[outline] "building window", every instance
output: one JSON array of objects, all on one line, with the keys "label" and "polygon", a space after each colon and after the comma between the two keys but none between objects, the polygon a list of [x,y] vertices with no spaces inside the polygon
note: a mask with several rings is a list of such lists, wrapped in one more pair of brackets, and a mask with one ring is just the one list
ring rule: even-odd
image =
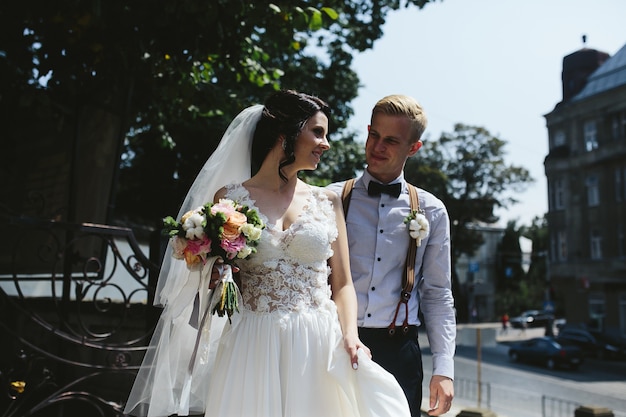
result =
[{"label": "building window", "polygon": [[588,121],[584,123],[584,132],[585,148],[587,152],[593,151],[598,148],[598,144],[597,135],[596,125],[595,121]]},{"label": "building window", "polygon": [[587,202],[589,207],[594,207],[600,204],[599,190],[598,177],[595,175],[589,175],[586,180],[587,192]]},{"label": "building window", "polygon": [[626,112],[621,112],[619,113],[615,113],[610,116],[611,139],[616,140],[626,139]]},{"label": "building window", "polygon": [[626,168],[622,169],[621,167],[617,167],[614,172],[615,196],[615,201],[620,202],[625,198],[624,193],[625,189],[624,188],[622,173],[626,176]]},{"label": "building window", "polygon": [[559,231],[557,240],[559,241],[557,242],[558,248],[558,260],[561,261],[566,261],[567,259],[567,239],[566,232],[564,231]]},{"label": "building window", "polygon": [[617,140],[621,138],[621,133],[622,123],[621,116],[618,112],[618,114],[614,114],[611,118],[611,136],[613,140]]},{"label": "building window", "polygon": [[602,238],[598,230],[591,230],[590,246],[591,258],[593,260],[602,260]]},{"label": "building window", "polygon": [[621,332],[622,335],[626,335],[626,293],[621,293],[619,299],[619,324]]},{"label": "building window", "polygon": [[556,179],[551,182],[550,193],[550,201],[551,207],[553,211],[557,210],[561,210],[565,208],[565,204],[564,197],[565,199],[564,180],[562,179]]},{"label": "building window", "polygon": [[606,303],[605,298],[603,293],[594,292],[589,294],[589,309],[590,327],[595,330],[600,330],[603,328],[604,320],[606,313]]},{"label": "building window", "polygon": [[617,239],[617,245],[618,257],[622,259],[626,258],[626,241],[624,229],[624,225],[625,224],[622,223],[618,224]]},{"label": "building window", "polygon": [[566,145],[566,136],[564,131],[563,130],[559,130],[555,132],[553,142],[553,146],[556,147]]}]

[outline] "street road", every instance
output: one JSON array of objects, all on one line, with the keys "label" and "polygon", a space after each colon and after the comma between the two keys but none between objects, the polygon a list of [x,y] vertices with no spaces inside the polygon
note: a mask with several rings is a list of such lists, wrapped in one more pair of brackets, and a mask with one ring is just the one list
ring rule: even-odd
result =
[{"label": "street road", "polygon": [[[445,415],[451,417],[464,408],[478,406],[477,400],[476,383],[479,375],[482,382],[481,397],[481,407],[490,409],[496,413],[498,417],[542,417],[542,395],[548,397],[545,417],[573,417],[576,405],[601,406],[611,409],[616,417],[626,417],[626,361],[603,361],[589,358],[577,371],[566,369],[549,370],[543,367],[511,362],[508,357],[508,346],[501,342],[495,346],[481,348],[480,373],[477,363],[477,348],[472,346],[457,346],[455,365],[455,374],[459,382],[455,402],[455,408]],[[427,385],[431,375],[432,362],[425,334],[420,332],[420,341],[424,355],[424,397],[428,395]],[[472,382],[474,390],[462,389],[461,382]]]}]

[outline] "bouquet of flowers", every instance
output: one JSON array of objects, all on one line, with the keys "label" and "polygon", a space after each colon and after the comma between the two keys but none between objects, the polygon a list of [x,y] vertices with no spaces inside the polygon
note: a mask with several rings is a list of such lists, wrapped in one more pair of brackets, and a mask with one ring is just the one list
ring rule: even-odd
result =
[{"label": "bouquet of flowers", "polygon": [[415,239],[418,247],[421,246],[421,241],[426,238],[429,234],[429,224],[427,219],[423,210],[413,210],[411,213],[404,221],[408,226],[410,236]]},{"label": "bouquet of flowers", "polygon": [[[170,216],[164,218],[164,233],[170,237],[174,258],[184,260],[189,268],[205,265],[210,257],[220,257],[229,267],[237,259],[245,259],[256,252],[256,245],[261,236],[261,231],[265,226],[256,211],[246,206],[241,205],[229,199],[220,199],[218,203],[207,203],[184,214],[179,222]],[[227,274],[227,279],[222,280],[220,299],[213,311],[221,317],[226,313],[230,319],[234,311],[238,311],[238,302],[236,285],[232,278],[232,274]]]}]

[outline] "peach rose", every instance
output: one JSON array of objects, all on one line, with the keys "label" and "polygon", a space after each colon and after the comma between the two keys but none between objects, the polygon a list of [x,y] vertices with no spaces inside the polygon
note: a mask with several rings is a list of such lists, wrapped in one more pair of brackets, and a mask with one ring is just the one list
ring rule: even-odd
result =
[{"label": "peach rose", "polygon": [[184,257],[186,262],[188,266],[194,265],[199,263],[202,262],[202,258],[198,255],[195,255],[188,250],[184,250]]},{"label": "peach rose", "polygon": [[240,228],[247,222],[247,218],[242,212],[235,211],[230,213],[225,224],[223,226],[223,238],[227,240],[232,241],[239,237],[240,233]]}]

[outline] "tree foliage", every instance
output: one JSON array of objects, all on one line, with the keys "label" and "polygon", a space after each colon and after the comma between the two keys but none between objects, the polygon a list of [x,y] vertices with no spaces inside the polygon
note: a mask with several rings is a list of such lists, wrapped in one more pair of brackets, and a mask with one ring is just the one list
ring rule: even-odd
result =
[{"label": "tree foliage", "polygon": [[[0,106],[10,120],[30,120],[23,116],[37,102],[40,116],[52,122],[70,114],[79,119],[89,105],[118,114],[122,124],[119,157],[123,157],[117,213],[153,219],[173,210],[202,164],[214,149],[226,126],[235,114],[252,103],[261,102],[269,92],[278,88],[293,88],[325,98],[333,108],[332,131],[342,132],[353,112],[350,106],[358,91],[358,78],[352,67],[352,56],[371,47],[381,35],[386,16],[390,11],[411,6],[424,7],[430,0],[385,1],[381,0],[253,2],[238,0],[140,0],[129,2],[90,0],[29,0],[0,6],[0,76],[2,83]],[[343,176],[363,165],[362,161],[347,160],[352,166],[327,168],[328,175]],[[7,129],[10,138],[21,125],[17,122]],[[351,134],[346,135],[345,148],[353,149]]]},{"label": "tree foliage", "polygon": [[448,210],[452,224],[454,252],[456,256],[464,253],[470,255],[482,244],[479,234],[466,226],[472,223],[493,223],[498,220],[493,213],[495,207],[507,207],[517,202],[514,195],[524,190],[527,185],[533,181],[527,169],[520,166],[509,164],[505,161],[505,149],[507,142],[492,134],[484,128],[460,124],[456,124],[452,133],[444,132],[438,140],[426,141],[416,156],[408,161],[406,171],[407,180],[421,186],[441,198]]},{"label": "tree foliage", "polygon": [[541,283],[545,283],[548,277],[547,275],[549,239],[548,222],[546,216],[541,217],[535,217],[532,221],[531,225],[523,229],[523,236],[531,239],[533,243],[532,247],[531,262],[528,274],[529,280]]},{"label": "tree foliage", "polygon": [[[518,314],[525,310],[542,308],[546,295],[550,293],[549,284],[546,280],[547,276],[547,257],[548,231],[546,218],[535,217],[530,226],[524,226],[517,228],[515,222],[509,222],[499,246],[496,256],[498,260],[496,271],[496,311],[503,313],[508,312],[514,314]],[[521,266],[522,255],[519,243],[520,235],[532,240],[531,263],[528,272],[525,274]]]},{"label": "tree foliage", "polygon": [[407,180],[433,193],[443,201],[448,210],[451,223],[451,245],[453,272],[453,289],[457,302],[457,308],[460,320],[467,319],[463,316],[467,310],[466,301],[460,286],[455,266],[458,259],[462,253],[471,256],[484,243],[481,233],[469,226],[475,223],[495,223],[498,219],[493,213],[495,207],[507,207],[516,202],[514,195],[525,188],[533,180],[526,168],[506,163],[505,158],[505,149],[507,142],[481,127],[456,124],[452,133],[444,132],[439,139],[433,141],[425,140],[423,146],[415,157],[408,160],[405,172]]},{"label": "tree foliage", "polygon": [[525,273],[522,267],[522,252],[519,239],[521,235],[522,230],[516,227],[516,221],[509,221],[503,236],[497,247],[496,280],[495,285],[496,291],[501,292],[509,290],[516,290],[520,283],[525,277]]}]

